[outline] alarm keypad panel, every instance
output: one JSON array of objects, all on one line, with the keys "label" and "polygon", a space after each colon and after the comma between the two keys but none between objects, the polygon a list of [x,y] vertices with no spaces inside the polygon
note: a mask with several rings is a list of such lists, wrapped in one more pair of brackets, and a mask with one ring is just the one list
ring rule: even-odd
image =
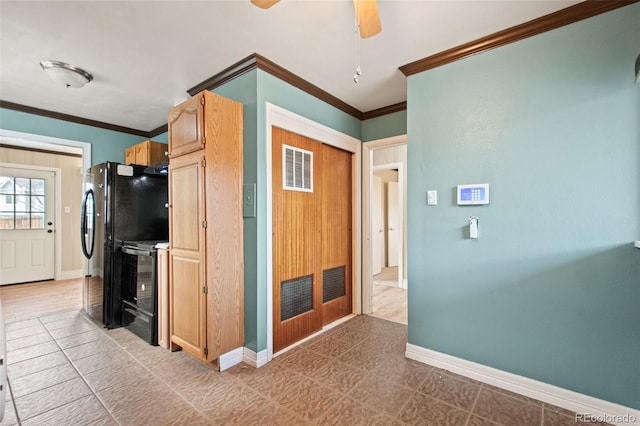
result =
[{"label": "alarm keypad panel", "polygon": [[471,184],[467,185],[457,185],[457,205],[480,205],[489,204],[489,184]]}]

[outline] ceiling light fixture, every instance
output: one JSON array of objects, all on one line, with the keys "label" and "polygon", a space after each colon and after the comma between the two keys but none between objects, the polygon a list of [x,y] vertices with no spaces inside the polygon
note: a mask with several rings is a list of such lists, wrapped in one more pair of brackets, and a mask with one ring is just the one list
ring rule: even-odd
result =
[{"label": "ceiling light fixture", "polygon": [[80,68],[70,64],[58,61],[50,60],[44,60],[39,62],[44,71],[46,71],[50,78],[54,81],[63,85],[68,88],[80,88],[82,87],[93,79],[92,75],[86,71]]}]

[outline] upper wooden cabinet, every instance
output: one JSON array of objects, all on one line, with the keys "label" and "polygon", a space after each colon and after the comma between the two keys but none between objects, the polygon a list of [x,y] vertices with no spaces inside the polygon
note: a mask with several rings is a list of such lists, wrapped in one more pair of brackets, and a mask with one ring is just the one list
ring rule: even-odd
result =
[{"label": "upper wooden cabinet", "polygon": [[168,121],[168,129],[171,136],[169,139],[169,157],[175,157],[202,149],[205,145],[206,136],[204,130],[205,94],[200,94],[193,97],[172,109],[169,114]]},{"label": "upper wooden cabinet", "polygon": [[170,248],[169,255],[170,283],[170,338],[173,347],[177,346],[206,361],[215,362],[221,355],[242,347],[244,342],[243,299],[244,282],[243,265],[243,228],[242,205],[243,161],[243,135],[242,104],[212,93],[206,90],[172,109],[169,114],[169,142],[170,150],[169,181]]},{"label": "upper wooden cabinet", "polygon": [[167,151],[168,149],[168,145],[163,143],[147,140],[126,149],[125,154],[125,164],[129,165],[132,164],[143,165],[147,166],[164,161],[168,161]]}]

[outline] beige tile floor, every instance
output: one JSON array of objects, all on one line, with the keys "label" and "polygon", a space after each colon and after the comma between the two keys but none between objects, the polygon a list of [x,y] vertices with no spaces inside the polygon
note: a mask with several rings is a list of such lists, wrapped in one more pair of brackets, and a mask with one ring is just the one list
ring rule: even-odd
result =
[{"label": "beige tile floor", "polygon": [[200,425],[213,424],[262,425],[404,425],[574,425],[574,415],[564,410],[404,358],[407,326],[367,316],[358,316],[285,353],[258,370],[242,363],[221,374],[182,352],[171,352],[149,345],[125,329],[105,330],[76,310],[7,323],[9,393],[7,403],[8,409],[2,425]]}]

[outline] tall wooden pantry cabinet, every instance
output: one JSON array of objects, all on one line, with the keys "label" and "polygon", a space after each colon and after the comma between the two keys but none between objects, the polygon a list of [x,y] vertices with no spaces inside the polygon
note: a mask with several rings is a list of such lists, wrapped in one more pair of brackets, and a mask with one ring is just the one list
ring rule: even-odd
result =
[{"label": "tall wooden pantry cabinet", "polygon": [[204,90],[171,110],[168,118],[169,140],[169,164],[170,248],[169,254],[170,285],[170,338],[173,348],[179,347],[197,357],[210,362],[217,361],[221,355],[244,346],[243,295],[243,223],[242,214],[243,148],[243,133],[242,104]]}]

